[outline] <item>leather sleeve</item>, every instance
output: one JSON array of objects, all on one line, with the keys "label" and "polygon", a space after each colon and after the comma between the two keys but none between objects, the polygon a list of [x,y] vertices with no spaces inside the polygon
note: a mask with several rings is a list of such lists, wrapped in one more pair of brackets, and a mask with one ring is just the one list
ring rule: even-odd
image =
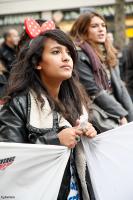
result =
[{"label": "leather sleeve", "polygon": [[26,131],[26,98],[25,96],[25,100],[23,96],[23,99],[19,98],[20,99],[14,98],[8,103],[7,103],[1,108],[0,113],[0,142],[12,142],[23,143],[27,143],[28,139],[28,137]]},{"label": "leather sleeve", "polygon": [[129,122],[133,121],[133,103],[130,96],[129,95],[129,94],[126,87],[125,86],[123,82],[121,83],[122,91],[122,101],[121,99],[124,108],[128,111],[128,120]]},{"label": "leather sleeve", "polygon": [[112,114],[122,117],[127,116],[128,114],[127,110],[123,108],[123,106],[117,101],[116,101],[114,97],[109,95],[106,91],[102,90],[99,94],[94,100],[95,103],[104,110],[109,113]]}]

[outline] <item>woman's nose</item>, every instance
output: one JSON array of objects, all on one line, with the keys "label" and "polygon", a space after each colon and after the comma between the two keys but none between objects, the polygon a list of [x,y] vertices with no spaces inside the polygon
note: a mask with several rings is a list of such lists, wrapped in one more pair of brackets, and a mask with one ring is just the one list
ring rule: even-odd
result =
[{"label": "woman's nose", "polygon": [[101,25],[99,25],[99,30],[102,31],[104,30],[104,27]]},{"label": "woman's nose", "polygon": [[69,55],[67,54],[69,53],[63,53],[62,57],[63,61],[68,62],[70,59]]}]

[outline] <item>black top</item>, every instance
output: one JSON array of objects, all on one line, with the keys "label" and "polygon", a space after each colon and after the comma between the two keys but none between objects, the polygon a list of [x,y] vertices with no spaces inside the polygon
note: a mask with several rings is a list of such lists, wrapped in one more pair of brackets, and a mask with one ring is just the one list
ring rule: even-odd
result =
[{"label": "black top", "polygon": [[14,48],[9,47],[7,44],[3,43],[0,48],[0,59],[4,65],[8,72],[9,71],[10,72],[12,65],[12,64],[14,61],[16,57],[16,49]]}]

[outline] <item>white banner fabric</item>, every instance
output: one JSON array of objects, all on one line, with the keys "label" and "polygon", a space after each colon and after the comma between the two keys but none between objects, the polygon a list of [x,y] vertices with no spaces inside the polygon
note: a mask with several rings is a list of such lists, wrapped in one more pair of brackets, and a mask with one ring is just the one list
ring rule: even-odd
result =
[{"label": "white banner fabric", "polygon": [[70,150],[67,148],[62,146],[46,145],[23,144],[9,143],[0,143],[0,199],[19,200],[56,200],[58,195],[59,190],[65,168],[70,155]]},{"label": "white banner fabric", "polygon": [[83,136],[82,140],[85,152],[87,158],[87,162],[91,177],[95,195],[97,200],[133,200],[133,122],[103,133],[99,135],[92,139],[87,139]]}]

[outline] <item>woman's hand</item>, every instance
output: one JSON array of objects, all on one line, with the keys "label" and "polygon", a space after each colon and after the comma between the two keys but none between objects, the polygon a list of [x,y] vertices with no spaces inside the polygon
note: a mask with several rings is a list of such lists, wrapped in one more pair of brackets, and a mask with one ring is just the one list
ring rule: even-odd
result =
[{"label": "woman's hand", "polygon": [[120,120],[120,125],[123,125],[128,123],[127,119],[124,117],[123,116]]},{"label": "woman's hand", "polygon": [[81,129],[82,130],[84,135],[91,138],[95,137],[97,134],[97,132],[91,123],[88,122],[85,128]]},{"label": "woman's hand", "polygon": [[68,128],[64,129],[58,133],[58,137],[60,141],[61,144],[67,146],[69,148],[74,148],[78,141],[77,142],[77,138],[83,134],[83,131],[78,128],[78,126],[76,127]]},{"label": "woman's hand", "polygon": [[58,133],[58,137],[60,141],[61,144],[67,146],[69,148],[74,148],[77,143],[80,136],[83,135],[84,135],[91,138],[95,137],[97,134],[96,130],[95,129],[92,125],[92,124],[88,122],[85,128],[80,128],[80,122],[78,119],[76,122],[76,126],[74,127],[64,129]]}]

